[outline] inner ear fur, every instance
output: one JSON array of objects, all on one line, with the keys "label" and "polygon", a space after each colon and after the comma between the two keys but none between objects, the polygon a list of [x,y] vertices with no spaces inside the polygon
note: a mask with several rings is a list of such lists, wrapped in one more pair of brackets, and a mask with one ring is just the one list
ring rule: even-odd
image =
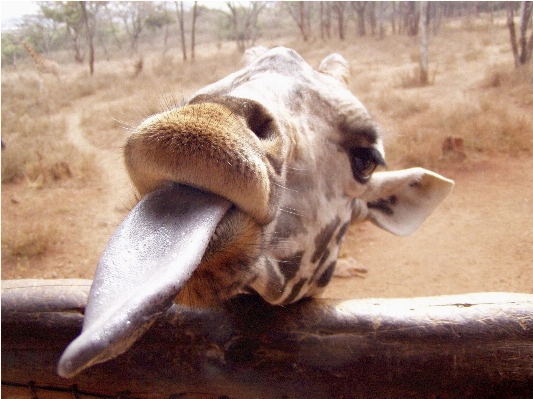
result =
[{"label": "inner ear fur", "polygon": [[351,76],[350,75],[349,65],[347,61],[340,54],[334,53],[326,57],[321,63],[318,70],[323,73],[327,74],[333,77],[343,83],[347,85],[349,82]]},{"label": "inner ear fur", "polygon": [[371,221],[378,226],[396,235],[405,236],[412,234],[448,195],[454,186],[454,182],[431,171],[421,168],[409,169],[391,172],[376,172],[369,183],[369,187],[362,199],[366,202],[367,212],[367,219]]},{"label": "inner ear fur", "polygon": [[243,66],[247,66],[253,63],[254,62],[269,50],[267,48],[263,46],[256,46],[250,48],[246,50],[243,56],[242,62]]}]

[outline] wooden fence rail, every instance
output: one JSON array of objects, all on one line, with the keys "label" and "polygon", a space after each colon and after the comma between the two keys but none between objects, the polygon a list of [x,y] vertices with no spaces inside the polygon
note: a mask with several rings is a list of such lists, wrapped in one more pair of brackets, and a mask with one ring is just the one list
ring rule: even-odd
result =
[{"label": "wooden fence rail", "polygon": [[492,293],[404,299],[310,300],[286,307],[272,307],[253,297],[238,298],[221,309],[187,310],[174,306],[126,353],[111,361],[90,368],[71,380],[62,379],[56,375],[57,362],[62,351],[80,332],[90,280],[14,280],[2,282],[2,398],[191,398],[256,399],[441,398],[533,398],[533,294]]}]

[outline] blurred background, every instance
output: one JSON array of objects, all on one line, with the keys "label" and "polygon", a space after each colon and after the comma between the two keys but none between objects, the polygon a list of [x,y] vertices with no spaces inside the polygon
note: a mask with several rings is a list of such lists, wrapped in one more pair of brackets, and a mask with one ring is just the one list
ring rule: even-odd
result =
[{"label": "blurred background", "polygon": [[385,145],[390,169],[418,166],[429,168],[457,181],[453,193],[412,237],[398,238],[369,225],[352,226],[343,247],[338,272],[325,295],[342,298],[452,294],[482,291],[509,291],[533,293],[533,68],[531,62],[533,41],[532,2],[416,2],[410,1],[340,2],[87,2],[2,2],[1,64],[2,68],[2,278],[92,278],[98,259],[112,232],[135,202],[135,194],[123,167],[121,150],[130,130],[148,116],[174,106],[200,88],[240,69],[243,50],[255,45],[292,47],[315,69],[323,58],[334,51],[341,54],[351,63],[350,87],[386,132]]}]

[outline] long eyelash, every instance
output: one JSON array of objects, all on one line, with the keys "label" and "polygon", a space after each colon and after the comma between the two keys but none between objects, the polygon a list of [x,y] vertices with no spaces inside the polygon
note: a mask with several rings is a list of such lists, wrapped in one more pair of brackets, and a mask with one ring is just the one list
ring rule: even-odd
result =
[{"label": "long eyelash", "polygon": [[279,207],[280,211],[290,214],[306,218],[310,218],[306,214],[298,212],[298,210],[293,208],[283,207]]},{"label": "long eyelash", "polygon": [[280,184],[273,182],[271,183],[276,186],[289,191],[296,192],[296,193],[300,191],[292,189],[291,189]]}]

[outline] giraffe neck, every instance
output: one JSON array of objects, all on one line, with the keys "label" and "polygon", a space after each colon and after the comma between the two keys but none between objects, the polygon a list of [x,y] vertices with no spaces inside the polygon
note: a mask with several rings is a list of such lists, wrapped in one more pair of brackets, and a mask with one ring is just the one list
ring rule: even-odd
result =
[{"label": "giraffe neck", "polygon": [[42,65],[44,62],[44,58],[40,55],[26,42],[22,42],[22,44],[26,49],[34,61],[37,65]]}]

